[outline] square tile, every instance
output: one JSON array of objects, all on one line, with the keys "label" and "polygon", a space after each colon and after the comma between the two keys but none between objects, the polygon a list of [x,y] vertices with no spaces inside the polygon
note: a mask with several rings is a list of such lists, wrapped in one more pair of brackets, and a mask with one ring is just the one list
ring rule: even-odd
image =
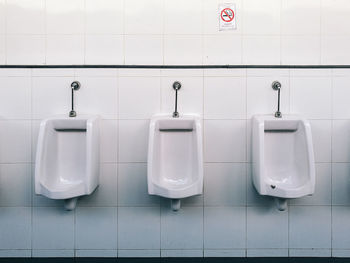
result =
[{"label": "square tile", "polygon": [[118,121],[116,120],[100,120],[100,161],[104,163],[116,163],[118,159],[117,160],[118,154]]},{"label": "square tile", "polygon": [[127,207],[118,207],[118,249],[160,249],[160,208],[142,207],[133,208]]},{"label": "square tile", "polygon": [[30,121],[1,121],[0,124],[0,163],[31,163],[31,126]]},{"label": "square tile", "polygon": [[124,17],[124,0],[100,0],[97,2],[94,0],[86,0],[85,4],[86,20],[86,33],[89,34],[124,34],[124,25],[123,21]]},{"label": "square tile", "polygon": [[[125,64],[130,65],[163,65],[163,35],[125,35]],[[140,47],[140,43],[142,43],[142,48]]]},{"label": "square tile", "polygon": [[118,85],[117,78],[111,77],[80,77],[79,80],[83,87],[79,91],[79,92],[75,98],[75,105],[76,111],[85,114],[99,115],[105,119],[115,119],[117,116],[117,91]]},{"label": "square tile", "polygon": [[222,250],[212,249],[214,250],[209,249],[205,249],[204,252],[204,257],[212,257],[216,258],[221,257],[225,258],[230,257],[238,257],[243,258],[241,257],[246,257],[246,250],[244,249],[228,249]]},{"label": "square tile", "polygon": [[188,250],[195,249],[203,249],[203,207],[181,207],[180,211],[174,212],[168,207],[162,207],[161,214],[161,241],[162,257],[163,255],[163,249],[181,249],[181,251],[184,249]]},{"label": "square tile", "polygon": [[19,0],[7,0],[6,13],[6,25],[8,34],[45,34],[45,0],[29,0],[25,1]]},{"label": "square tile", "polygon": [[322,0],[321,3],[322,12],[321,19],[322,30],[322,34],[327,35],[346,35],[350,34],[350,29],[340,25],[346,25],[350,23],[350,19],[347,14],[348,8],[348,2],[345,0]]},{"label": "square tile", "polygon": [[33,249],[32,252],[31,257],[37,258],[35,257],[42,258],[70,258],[74,257],[74,250],[72,249],[68,250],[64,250],[52,249],[53,250],[47,249]]},{"label": "square tile", "polygon": [[331,248],[331,206],[299,206],[293,207],[293,206],[289,208],[289,244],[290,248]]},{"label": "square tile", "polygon": [[32,223],[31,212],[31,208],[17,207],[19,208],[9,207],[1,207],[0,210],[1,215],[0,220],[0,245],[1,249],[31,249],[31,227]]},{"label": "square tile", "polygon": [[161,252],[161,257],[166,258],[198,258],[196,257],[202,258],[203,256],[203,250],[195,249],[197,250],[189,249],[162,249]]},{"label": "square tile", "polygon": [[350,131],[350,120],[334,120],[333,122],[332,135],[332,161],[335,162],[350,162],[350,149],[348,146],[350,143],[350,137],[349,139]]},{"label": "square tile", "polygon": [[82,196],[78,202],[78,206],[91,206],[89,207],[98,206],[117,206],[117,165],[112,163],[105,163],[100,165],[99,185],[94,192],[90,195]]},{"label": "square tile", "polygon": [[350,205],[350,193],[349,189],[350,185],[350,176],[349,178],[350,170],[350,164],[348,163],[333,163],[332,166],[332,204],[335,205]]},{"label": "square tile", "polygon": [[180,80],[182,86],[178,93],[178,110],[180,114],[194,114],[203,115],[203,77],[186,77],[178,76],[176,77],[161,77],[161,111],[164,113],[171,114],[174,112],[175,102],[175,92],[173,88],[173,82]]},{"label": "square tile", "polygon": [[122,164],[119,164],[118,177],[118,205],[121,206],[160,206],[160,201],[158,196],[153,196],[148,194],[147,177],[147,164],[139,163],[131,164],[133,163],[126,163]]},{"label": "square tile", "polygon": [[121,77],[119,80],[119,119],[149,119],[153,114],[159,113],[160,109],[160,79],[156,77]]},{"label": "square tile", "polygon": [[119,162],[147,162],[148,139],[149,127],[149,120],[119,120],[119,133],[118,131],[119,138],[119,153],[118,151]]},{"label": "square tile", "polygon": [[246,82],[245,78],[241,77],[208,77],[204,79],[204,119],[246,119]]},{"label": "square tile", "polygon": [[[243,35],[242,53],[243,52],[242,58],[243,64],[252,65],[277,65],[281,64],[281,54],[280,36],[253,36],[247,35],[249,36]],[[256,25],[260,23],[258,21]]]},{"label": "square tile", "polygon": [[[93,249],[95,250],[88,249],[90,250],[75,250],[75,257],[86,258],[116,258],[118,255],[118,251],[116,250],[109,250],[103,249],[99,250]],[[75,260],[78,261],[79,261],[79,259]]]},{"label": "square tile", "polygon": [[140,249],[142,250],[136,249],[129,249],[125,250],[123,249],[119,249],[118,252],[118,257],[121,258],[159,258],[160,256],[160,250],[150,250]]},{"label": "square tile", "polygon": [[199,35],[165,35],[164,40],[164,65],[203,65],[202,52],[202,37]]},{"label": "square tile", "polygon": [[349,220],[350,210],[348,207],[339,207],[335,206],[333,207],[332,208],[332,248],[335,249],[348,249],[350,246],[350,224]]},{"label": "square tile", "polygon": [[162,34],[163,23],[162,0],[148,0],[147,2],[142,0],[130,0],[125,2],[125,7],[124,11],[125,17],[125,33],[128,34]]},{"label": "square tile", "polygon": [[65,211],[62,207],[54,208],[47,207],[43,208],[38,207],[33,209],[33,249],[74,249],[74,213],[67,211]]},{"label": "square tile", "polygon": [[[350,58],[350,54],[347,52],[345,52],[350,43],[350,36],[346,35],[341,35],[339,36],[328,36],[322,37],[321,42],[321,64],[326,65],[346,65],[348,62]],[[339,28],[344,28],[343,26],[339,26]]]},{"label": "square tile", "polygon": [[31,186],[32,182],[31,181],[32,178],[31,173],[31,164],[2,164],[0,167],[0,206],[19,206],[26,207],[31,206],[32,187]]},{"label": "square tile", "polygon": [[260,258],[267,257],[271,258],[274,257],[288,257],[288,249],[248,249],[247,252],[247,257],[256,257]]},{"label": "square tile", "polygon": [[331,102],[332,94],[332,85],[331,78],[327,77],[292,77],[290,84],[290,94],[291,112],[301,114],[307,118],[312,119],[330,119],[332,110]]},{"label": "square tile", "polygon": [[124,64],[124,37],[121,35],[85,35],[85,63],[94,65],[98,64],[107,65],[120,65]]},{"label": "square tile", "polygon": [[[284,211],[282,212],[277,210],[276,207],[247,207],[247,248],[288,248],[288,211]],[[278,229],[278,231],[274,230]]]},{"label": "square tile", "polygon": [[246,121],[242,120],[209,120],[204,122],[204,158],[205,162],[244,162],[246,159]]},{"label": "square tile", "polygon": [[27,65],[25,64],[40,65],[45,64],[45,35],[14,35],[16,36],[7,35],[6,40],[6,56],[7,64],[18,65]]},{"label": "square tile", "polygon": [[333,91],[332,103],[333,111],[333,119],[350,119],[350,110],[348,106],[348,100],[350,97],[350,91],[348,87],[350,86],[350,77],[335,77],[332,79]]},{"label": "square tile", "polygon": [[[46,33],[51,34],[84,34],[84,18],[85,0],[61,0],[58,2],[55,0],[46,0]],[[67,53],[65,56],[69,56]]]},{"label": "square tile", "polygon": [[246,206],[246,164],[242,163],[209,163],[205,164],[204,181],[204,204],[207,206]]},{"label": "square tile", "polygon": [[[202,32],[202,23],[197,21],[202,21],[202,0],[194,0],[190,1],[184,0],[179,0],[175,1],[169,0],[164,0],[164,17],[163,15],[164,22],[164,34],[198,34]],[[181,20],[178,18],[181,17]]]},{"label": "square tile", "polygon": [[103,207],[99,208],[85,207],[87,208],[79,207],[76,210],[76,217],[75,222],[76,226],[75,239],[75,249],[117,249],[117,210],[114,208]]},{"label": "square tile", "polygon": [[229,249],[246,248],[246,207],[204,207],[204,249]]},{"label": "square tile", "polygon": [[31,119],[31,79],[28,77],[2,77],[0,80],[0,110],[2,119]]}]

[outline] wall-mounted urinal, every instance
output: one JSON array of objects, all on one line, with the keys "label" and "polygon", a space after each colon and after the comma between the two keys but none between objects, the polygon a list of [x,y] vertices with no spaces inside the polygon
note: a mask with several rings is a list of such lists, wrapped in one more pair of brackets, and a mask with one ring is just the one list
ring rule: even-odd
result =
[{"label": "wall-mounted urinal", "polygon": [[315,187],[315,166],[310,123],[300,115],[282,115],[278,108],[275,116],[269,115],[258,115],[253,117],[252,122],[252,146],[253,168],[253,183],[259,194],[276,197],[276,203],[279,210],[286,210],[287,198],[297,198],[313,194]]},{"label": "wall-mounted urinal", "polygon": [[177,211],[180,207],[180,199],[201,194],[203,189],[203,163],[202,126],[199,116],[195,115],[179,115],[176,109],[173,115],[155,115],[151,120],[150,125],[148,155],[148,193],[152,195],[157,195],[171,199],[172,210]]},{"label": "wall-mounted urinal", "polygon": [[99,177],[99,116],[86,116],[82,115],[77,117],[73,108],[69,116],[60,116],[46,119],[41,122],[40,127],[36,154],[35,175],[35,192],[51,199],[61,199],[65,200],[65,208],[70,211],[76,207],[77,197],[91,194],[98,185]]}]

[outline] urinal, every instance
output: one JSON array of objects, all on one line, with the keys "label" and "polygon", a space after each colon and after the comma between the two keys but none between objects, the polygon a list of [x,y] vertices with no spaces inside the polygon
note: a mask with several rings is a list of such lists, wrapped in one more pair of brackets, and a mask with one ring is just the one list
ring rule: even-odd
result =
[{"label": "urinal", "polygon": [[203,186],[203,162],[202,127],[199,116],[193,115],[182,115],[174,114],[173,116],[169,115],[156,115],[152,118],[150,123],[148,155],[148,172],[147,176],[148,182],[148,193],[152,195],[156,195],[172,199],[171,204],[173,210],[176,211],[180,209],[180,199],[196,195],[202,194]]},{"label": "urinal", "polygon": [[82,115],[74,118],[63,116],[45,119],[41,122],[40,126],[36,156],[35,173],[35,193],[54,199],[61,199],[65,200],[65,208],[70,211],[76,207],[77,197],[91,194],[98,185],[99,177],[99,116],[86,116]]},{"label": "urinal", "polygon": [[252,147],[253,169],[253,182],[255,187],[260,194],[276,197],[277,206],[280,211],[286,209],[286,199],[291,198],[297,198],[313,194],[315,187],[315,168],[313,148],[310,124],[306,119],[301,116],[295,115],[286,115],[277,118],[271,115],[259,115],[252,118]]}]

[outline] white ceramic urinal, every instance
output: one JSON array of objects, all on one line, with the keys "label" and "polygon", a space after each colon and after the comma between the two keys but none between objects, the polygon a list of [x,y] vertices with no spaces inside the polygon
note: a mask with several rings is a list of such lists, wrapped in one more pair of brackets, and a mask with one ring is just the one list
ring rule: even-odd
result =
[{"label": "white ceramic urinal", "polygon": [[98,185],[99,175],[99,117],[95,116],[86,116],[83,115],[73,118],[62,116],[63,117],[50,118],[42,121],[40,127],[36,157],[35,174],[35,190],[36,194],[40,194],[52,199],[64,199],[66,209],[70,210],[74,209],[77,201],[77,197],[91,194]]},{"label": "white ceramic urinal", "polygon": [[276,118],[270,115],[261,115],[259,116],[254,116],[252,120],[252,143],[253,165],[253,182],[258,192],[262,195],[266,195],[276,197],[277,205],[279,210],[284,210],[286,207],[286,198],[297,198],[314,193],[315,185],[315,169],[313,148],[310,124],[307,120],[300,116],[296,115],[286,115],[281,118]]},{"label": "white ceramic urinal", "polygon": [[182,115],[178,118],[174,118],[169,115],[156,115],[151,119],[150,126],[148,156],[148,192],[152,195],[157,195],[172,199],[172,210],[177,211],[180,207],[180,199],[191,196],[201,194],[203,189],[203,177],[202,126],[199,117],[195,115]]}]

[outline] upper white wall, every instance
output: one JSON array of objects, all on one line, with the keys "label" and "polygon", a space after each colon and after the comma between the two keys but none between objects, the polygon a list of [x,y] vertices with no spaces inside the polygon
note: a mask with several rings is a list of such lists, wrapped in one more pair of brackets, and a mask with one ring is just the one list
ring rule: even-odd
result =
[{"label": "upper white wall", "polygon": [[[350,64],[350,0],[169,0],[0,0],[0,64],[112,64],[145,65],[199,65],[228,64],[235,65],[246,64],[317,65],[334,64],[339,65]],[[236,2],[237,30],[226,32],[218,31],[218,6],[220,2]]]}]

